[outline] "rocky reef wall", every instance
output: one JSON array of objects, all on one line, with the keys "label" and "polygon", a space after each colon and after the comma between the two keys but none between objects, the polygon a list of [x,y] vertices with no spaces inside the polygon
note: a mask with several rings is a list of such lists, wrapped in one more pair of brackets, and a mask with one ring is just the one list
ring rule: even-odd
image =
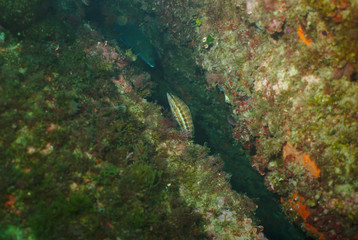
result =
[{"label": "rocky reef wall", "polygon": [[[54,11],[51,17],[39,14],[32,8],[27,8],[28,15],[37,21],[18,20],[16,26],[7,23],[27,5],[21,1],[10,1],[15,4],[5,12],[0,21],[0,160],[0,239],[221,239],[265,239],[253,216],[256,206],[247,196],[232,191],[229,183],[229,176],[222,171],[223,164],[221,158],[208,155],[208,149],[194,143],[175,128],[175,123],[164,116],[161,107],[144,99],[149,96],[153,83],[149,72],[143,67],[138,67],[134,56],[122,45],[107,34],[105,26],[91,25],[85,17],[90,1],[51,1],[51,7]],[[117,14],[122,11],[127,2],[104,1],[102,11],[110,9]],[[10,2],[1,0],[0,6]],[[109,22],[111,13],[106,14]]]},{"label": "rocky reef wall", "polygon": [[266,188],[280,195],[283,208],[288,216],[310,235],[318,239],[356,239],[358,230],[357,222],[358,212],[357,174],[358,144],[357,114],[358,110],[357,62],[358,56],[358,2],[349,0],[327,1],[302,0],[298,1],[257,0],[180,1],[155,1],[151,4],[141,0],[141,6],[147,6],[148,12],[152,11],[157,13],[164,29],[171,34],[168,38],[179,46],[192,49],[197,65],[204,69],[207,80],[208,90],[218,87],[222,91],[226,101],[232,108],[233,135],[239,141],[252,153],[252,166],[265,176]]}]

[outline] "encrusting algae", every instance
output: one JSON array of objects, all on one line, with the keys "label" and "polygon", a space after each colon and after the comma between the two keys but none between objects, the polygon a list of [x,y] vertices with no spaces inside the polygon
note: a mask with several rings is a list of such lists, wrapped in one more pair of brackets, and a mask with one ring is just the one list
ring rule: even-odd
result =
[{"label": "encrusting algae", "polygon": [[[164,118],[160,106],[146,101],[151,89],[150,74],[137,66],[114,41],[107,40],[103,33],[92,28],[76,13],[99,6],[92,0],[88,7],[84,4],[73,4],[72,0],[62,1],[57,10],[60,14],[50,18],[46,15],[36,16],[36,25],[27,25],[32,20],[18,19],[15,29],[3,19],[12,19],[15,13],[20,18],[26,3],[32,2],[40,9],[42,1],[23,1],[16,1],[0,15],[0,33],[6,34],[6,41],[0,41],[0,171],[7,174],[0,174],[0,239],[179,239],[205,239],[212,238],[265,240],[263,234],[257,231],[253,213],[257,207],[247,196],[232,191],[226,174],[221,171],[222,163],[221,158],[208,156],[208,148],[193,143],[171,128],[171,122]],[[173,109],[183,121],[182,128],[193,134],[194,129],[189,109],[179,98],[170,95]],[[123,1],[106,1],[105,9],[118,13],[123,9]],[[8,1],[0,0],[0,11],[8,5]],[[29,15],[37,15],[33,8],[27,8]],[[61,25],[64,21],[67,26],[63,28],[55,28],[54,24]],[[31,37],[25,34],[17,34],[23,28]],[[138,11],[137,7],[132,9],[133,16]],[[21,41],[21,47],[11,47]]]},{"label": "encrusting algae", "polygon": [[283,148],[283,156],[285,161],[295,161],[297,162],[307,170],[311,177],[318,178],[321,172],[320,168],[316,165],[316,164],[307,153],[300,152],[295,148],[293,147],[291,143],[287,143]]},{"label": "encrusting algae", "polygon": [[[319,239],[358,239],[358,211],[357,172],[358,140],[357,135],[358,47],[358,2],[353,0],[322,1],[316,0],[282,1],[278,0],[201,0],[183,1],[175,0],[107,1],[99,8],[101,2],[65,0],[56,5],[47,0],[0,1],[0,84],[1,129],[0,148],[2,152],[0,189],[5,193],[0,195],[1,215],[0,239],[20,233],[24,238],[45,239],[52,235],[54,239],[106,239],[164,238],[203,239],[208,236],[218,239],[262,239],[249,219],[253,210],[241,194],[234,197],[224,173],[212,171],[219,164],[204,154],[207,150],[177,135],[156,105],[145,101],[152,83],[146,73],[131,61],[119,44],[105,36],[106,29],[84,27],[93,11],[102,17],[125,16],[135,23],[160,53],[165,53],[161,63],[168,72],[181,69],[191,84],[202,85],[199,75],[207,76],[210,92],[215,85],[221,88],[233,114],[229,116],[235,139],[242,142],[253,156],[252,163],[265,178],[266,187],[279,195],[285,213],[309,235]],[[184,131],[194,135],[193,121],[188,106],[178,97],[167,94],[173,114]],[[126,29],[127,37],[139,34],[132,29]],[[190,109],[198,114],[194,97]],[[201,122],[215,121],[215,115]],[[145,58],[145,62],[152,68],[154,63]],[[267,233],[271,228],[263,224]],[[193,71],[187,70],[194,65]]]},{"label": "encrusting algae", "polygon": [[[251,163],[264,176],[267,188],[286,199],[295,194],[300,194],[296,208],[284,202],[282,204],[287,215],[310,236],[322,239],[358,239],[358,223],[357,160],[358,152],[357,123],[358,103],[357,99],[358,83],[358,26],[358,2],[351,0],[323,1],[315,0],[284,1],[274,0],[267,1],[249,0],[205,1],[193,0],[196,3],[203,2],[207,4],[186,7],[191,11],[181,12],[177,9],[175,18],[165,17],[171,14],[171,8],[157,11],[167,13],[162,19],[163,27],[176,26],[166,31],[173,32],[179,44],[187,42],[189,48],[193,49],[195,61],[207,76],[208,92],[217,86],[222,90],[222,97],[231,104],[233,133],[235,139],[241,142],[254,156]],[[200,27],[192,28],[196,35],[189,31],[179,31],[179,26],[184,26],[188,20],[187,12],[194,12],[202,19]],[[205,36],[211,36],[214,40],[211,47],[207,49],[202,46],[206,40]],[[166,5],[175,6],[179,1],[168,0]],[[311,213],[308,217],[306,210]]]}]

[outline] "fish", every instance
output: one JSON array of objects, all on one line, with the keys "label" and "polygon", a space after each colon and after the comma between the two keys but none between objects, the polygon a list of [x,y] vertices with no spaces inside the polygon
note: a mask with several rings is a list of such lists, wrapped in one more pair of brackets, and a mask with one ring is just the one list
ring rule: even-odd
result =
[{"label": "fish", "polygon": [[89,0],[81,0],[81,1],[84,5],[89,6]]},{"label": "fish", "polygon": [[192,138],[194,135],[194,127],[189,107],[185,104],[183,100],[182,100],[178,97],[172,94],[168,93],[167,92],[167,96],[171,111],[179,125],[182,130],[188,133]]},{"label": "fish", "polygon": [[155,67],[156,55],[155,50],[147,36],[141,31],[139,29],[134,23],[130,22],[123,24],[117,21],[113,31],[120,33],[120,41],[132,49],[133,53],[137,55],[141,59],[148,65],[153,68]]},{"label": "fish", "polygon": [[225,99],[225,103],[231,104],[230,98],[224,93]]}]

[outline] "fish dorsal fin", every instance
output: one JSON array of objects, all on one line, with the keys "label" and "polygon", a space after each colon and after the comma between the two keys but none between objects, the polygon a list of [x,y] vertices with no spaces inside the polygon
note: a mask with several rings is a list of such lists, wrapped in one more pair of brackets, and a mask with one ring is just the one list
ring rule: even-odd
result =
[{"label": "fish dorsal fin", "polygon": [[192,137],[194,134],[194,126],[192,121],[192,117],[188,106],[185,103],[185,102],[178,97],[172,94],[168,93],[167,92],[167,96],[170,107],[173,115],[176,120],[180,126],[182,130],[188,132]]}]

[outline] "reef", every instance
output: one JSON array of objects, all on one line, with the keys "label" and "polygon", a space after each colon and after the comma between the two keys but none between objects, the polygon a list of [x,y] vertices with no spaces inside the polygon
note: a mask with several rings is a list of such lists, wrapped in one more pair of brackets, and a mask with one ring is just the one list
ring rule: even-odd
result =
[{"label": "reef", "polygon": [[[159,106],[146,100],[159,83],[152,80],[151,72],[122,44],[108,33],[116,20],[134,22],[150,41],[160,56],[165,74],[172,73],[174,85],[176,74],[191,79],[191,91],[178,90],[185,101],[192,99],[196,88],[205,87],[209,93],[218,90],[223,100],[214,104],[226,104],[232,113],[227,122],[238,147],[242,145],[251,157],[251,164],[265,179],[266,188],[277,194],[286,215],[311,237],[322,240],[339,239],[357,239],[358,225],[358,164],[358,72],[358,3],[353,0],[263,0],[176,0],[96,1],[64,0],[8,1],[0,0],[0,7],[0,154],[1,158],[0,173],[0,237],[5,239],[18,238],[51,239],[128,239],[140,236],[149,239],[265,239],[253,214],[257,206],[247,196],[231,191],[228,174],[222,171],[223,162],[219,157],[210,155],[208,148],[198,145],[175,129],[175,124],[167,118]],[[217,121],[214,113],[206,116],[206,124]],[[193,120],[198,119],[197,111],[193,111]],[[199,100],[211,101],[202,95]]]},{"label": "reef", "polygon": [[0,1],[0,17],[1,25],[16,34],[27,29],[38,20],[44,16],[49,10],[51,4],[49,0],[34,0],[30,1],[24,0],[17,0],[13,1]]},{"label": "reef", "polygon": [[[209,155],[207,148],[196,144],[176,129],[174,122],[163,115],[163,110],[157,105],[146,100],[154,84],[149,73],[137,65],[133,58],[120,43],[107,36],[84,19],[87,5],[91,6],[91,1],[52,1],[53,17],[43,16],[35,6],[44,1],[9,1],[15,5],[7,6],[0,19],[0,86],[0,193],[0,239],[266,239],[253,215],[257,205],[246,196],[232,191],[229,181],[229,175],[222,171],[223,161],[217,156]],[[109,8],[115,13],[120,13],[125,1],[104,1],[103,14],[110,18]],[[17,18],[15,27],[8,23],[25,7],[29,15]],[[0,1],[0,6],[4,6],[8,1]],[[31,3],[33,7],[26,7]]]},{"label": "reef", "polygon": [[[185,1],[169,0],[171,1],[154,1],[151,8],[157,12],[163,29],[170,33],[167,37],[177,45],[191,50],[196,63],[205,72],[208,91],[218,88],[222,91],[226,101],[232,107],[232,132],[237,141],[241,142],[251,155],[252,166],[264,177],[267,188],[279,195],[284,210],[288,216],[310,236],[319,239],[357,239],[358,197],[357,186],[358,160],[358,96],[357,76],[358,42],[358,5],[356,1],[343,0],[333,1],[319,1],[311,0],[289,1],[267,0],[263,1],[249,0]],[[176,7],[181,4],[185,5],[180,8]]]}]

